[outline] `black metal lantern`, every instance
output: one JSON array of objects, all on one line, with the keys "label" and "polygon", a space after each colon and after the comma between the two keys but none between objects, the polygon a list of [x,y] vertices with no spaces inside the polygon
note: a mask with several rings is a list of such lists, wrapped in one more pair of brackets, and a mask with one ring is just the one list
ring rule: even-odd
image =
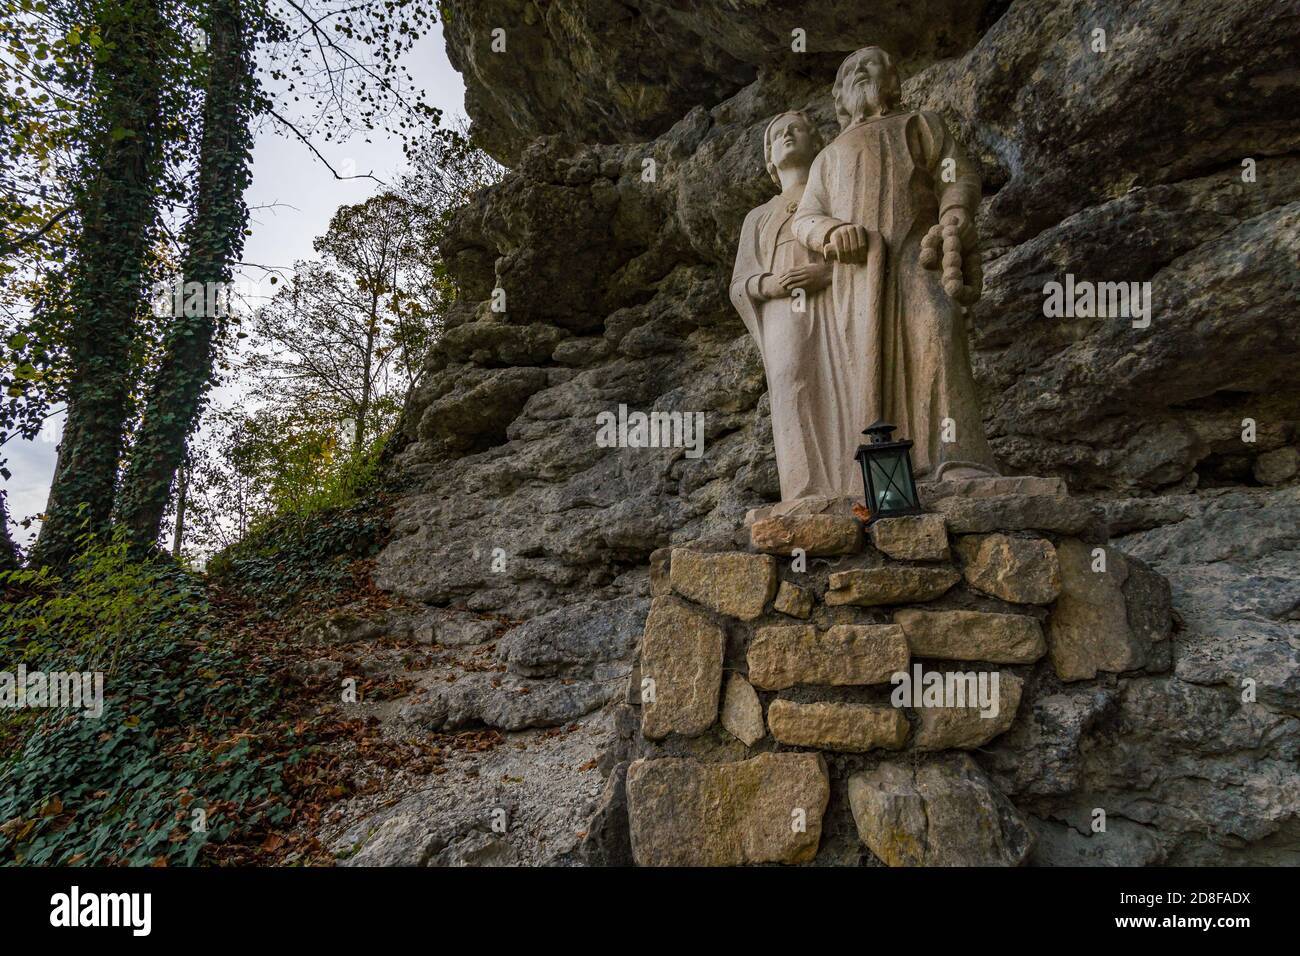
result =
[{"label": "black metal lantern", "polygon": [[869,438],[869,443],[859,446],[855,456],[862,469],[866,502],[870,513],[869,524],[879,518],[922,513],[913,475],[909,452],[914,443],[909,440],[890,441],[890,437],[896,426],[878,420],[861,433]]}]

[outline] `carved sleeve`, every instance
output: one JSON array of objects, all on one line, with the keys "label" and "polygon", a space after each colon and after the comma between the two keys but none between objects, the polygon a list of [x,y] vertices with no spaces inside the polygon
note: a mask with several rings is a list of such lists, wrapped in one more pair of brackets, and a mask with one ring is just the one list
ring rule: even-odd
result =
[{"label": "carved sleeve", "polygon": [[759,291],[762,278],[766,275],[759,257],[758,243],[762,207],[758,207],[747,215],[742,226],[732,278],[729,289],[730,299],[748,329],[755,337],[759,338],[757,303],[763,301]]},{"label": "carved sleeve", "polygon": [[809,172],[809,179],[799,206],[794,216],[792,227],[795,237],[812,252],[820,255],[831,232],[845,222],[831,216],[830,190],[827,181],[827,157],[829,150],[824,150],[814,161]]},{"label": "carved sleeve", "polygon": [[915,156],[931,173],[940,209],[940,216],[954,208],[964,208],[973,217],[977,211],[981,195],[981,186],[978,172],[937,113],[923,112],[919,114],[920,122],[914,126],[918,141],[909,135],[910,144],[916,151]]}]

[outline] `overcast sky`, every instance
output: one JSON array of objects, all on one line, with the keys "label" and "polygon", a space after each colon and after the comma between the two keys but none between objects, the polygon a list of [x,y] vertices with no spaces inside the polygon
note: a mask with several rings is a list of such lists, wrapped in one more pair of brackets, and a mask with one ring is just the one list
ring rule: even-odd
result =
[{"label": "overcast sky", "polygon": [[[254,151],[253,180],[246,199],[253,209],[250,236],[245,245],[244,262],[289,268],[296,260],[312,257],[312,240],[324,232],[337,206],[361,202],[384,187],[369,179],[339,181],[299,142],[267,129],[258,135]],[[51,420],[36,441],[11,440],[4,448],[12,478],[5,483],[11,517],[16,520],[42,512],[46,503],[62,420]],[[442,110],[447,121],[463,112],[464,85],[447,60],[439,25],[417,45],[405,62],[415,83],[424,87],[429,102]],[[347,142],[316,145],[340,173],[351,167],[357,173],[371,173],[387,183],[393,183],[404,162],[400,140],[373,135],[369,144],[360,135]],[[25,546],[33,535],[18,528],[13,530],[15,540]],[[218,402],[231,402],[233,393],[227,389],[215,397]],[[262,273],[250,270],[240,279],[261,280]]]}]

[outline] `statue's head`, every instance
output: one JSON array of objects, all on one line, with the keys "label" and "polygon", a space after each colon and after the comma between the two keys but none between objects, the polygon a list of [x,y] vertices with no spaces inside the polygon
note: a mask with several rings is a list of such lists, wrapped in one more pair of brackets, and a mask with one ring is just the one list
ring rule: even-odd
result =
[{"label": "statue's head", "polygon": [[764,135],[764,154],[765,166],[774,182],[780,183],[778,170],[782,168],[808,168],[825,144],[816,126],[806,114],[800,111],[789,111],[777,115],[767,126]]},{"label": "statue's head", "polygon": [[832,91],[838,119],[842,129],[867,116],[884,115],[897,106],[901,98],[901,86],[898,72],[890,55],[879,47],[869,46],[850,54],[840,65]]}]

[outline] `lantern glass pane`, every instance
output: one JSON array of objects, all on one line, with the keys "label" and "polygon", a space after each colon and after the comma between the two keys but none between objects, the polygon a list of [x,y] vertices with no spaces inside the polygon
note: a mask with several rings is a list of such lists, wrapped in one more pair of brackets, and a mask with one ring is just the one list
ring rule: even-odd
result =
[{"label": "lantern glass pane", "polygon": [[871,485],[875,499],[873,511],[877,513],[886,514],[912,508],[916,505],[910,494],[911,484],[908,479],[905,452],[891,451],[870,460],[871,478]]}]

